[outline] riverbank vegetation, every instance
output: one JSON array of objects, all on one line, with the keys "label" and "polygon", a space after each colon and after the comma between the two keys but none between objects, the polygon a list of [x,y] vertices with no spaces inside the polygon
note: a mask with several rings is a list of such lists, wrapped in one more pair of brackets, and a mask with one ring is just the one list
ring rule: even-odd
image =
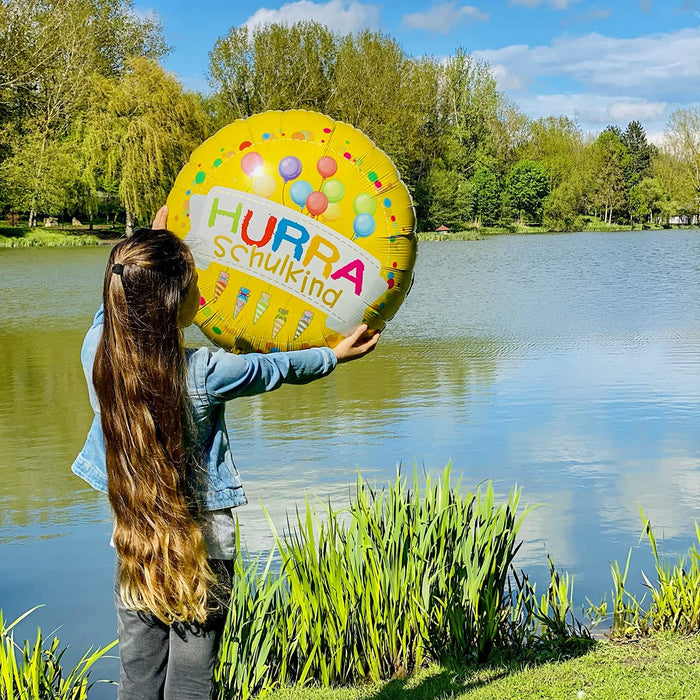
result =
[{"label": "riverbank vegetation", "polygon": [[461,50],[444,59],[409,56],[392,37],[372,31],[339,36],[318,23],[232,28],[211,46],[209,76],[211,91],[205,96],[189,92],[159,64],[168,51],[158,19],[135,12],[129,0],[77,0],[73,2],[9,0],[0,7],[0,211],[14,220],[16,214],[33,226],[42,216],[84,221],[117,219],[128,227],[149,222],[193,148],[227,122],[266,110],[299,108],[319,111],[359,127],[392,157],[414,196],[420,231],[433,231],[442,224],[455,232],[533,226],[555,231],[586,229],[586,221],[613,225],[691,223],[700,211],[700,109],[679,109],[670,116],[661,148],[649,143],[642,124],[634,119],[624,129],[612,125],[599,134],[585,134],[573,120],[560,115],[530,120],[500,91],[490,67]]},{"label": "riverbank vegetation", "polygon": [[[400,474],[388,488],[375,489],[358,476],[355,498],[346,509],[308,507],[281,534],[273,530],[277,545],[267,558],[250,558],[239,543],[230,611],[215,674],[221,700],[265,696],[291,700],[393,697],[519,698],[524,697],[570,698],[574,692],[601,698],[688,698],[688,688],[700,688],[694,669],[700,628],[700,555],[693,545],[686,560],[669,567],[661,561],[650,522],[641,517],[656,560],[656,576],[645,579],[650,599],[637,600],[625,587],[629,565],[612,564],[613,586],[610,599],[588,607],[591,623],[608,625],[610,640],[597,642],[573,614],[573,579],[550,564],[550,578],[543,591],[512,566],[519,547],[518,530],[529,510],[519,508],[519,491],[512,491],[503,504],[497,504],[490,483],[471,493],[451,482],[449,465],[440,478],[408,483]],[[35,642],[14,643],[16,621],[6,627],[0,618],[0,698],[85,698],[89,687],[88,672],[111,647],[88,651],[71,672],[63,671],[58,640],[45,644],[40,631]]]}]

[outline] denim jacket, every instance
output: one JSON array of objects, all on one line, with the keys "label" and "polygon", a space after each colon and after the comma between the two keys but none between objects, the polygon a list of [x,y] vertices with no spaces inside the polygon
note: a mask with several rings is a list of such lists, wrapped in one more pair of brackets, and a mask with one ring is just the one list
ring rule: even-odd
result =
[{"label": "denim jacket", "polygon": [[[196,480],[195,492],[204,510],[216,510],[244,505],[247,501],[239,474],[234,464],[224,417],[226,402],[240,396],[249,396],[274,390],[284,383],[303,384],[329,374],[338,362],[333,351],[326,347],[280,353],[236,355],[222,350],[213,351],[205,347],[197,349],[186,349],[188,394],[190,398],[205,478]],[[106,460],[99,405],[92,381],[92,370],[96,349],[102,333],[103,311],[100,307],[82,345],[81,358],[87,382],[90,401],[95,414],[85,445],[72,466],[72,471],[98,490],[107,492]]]}]

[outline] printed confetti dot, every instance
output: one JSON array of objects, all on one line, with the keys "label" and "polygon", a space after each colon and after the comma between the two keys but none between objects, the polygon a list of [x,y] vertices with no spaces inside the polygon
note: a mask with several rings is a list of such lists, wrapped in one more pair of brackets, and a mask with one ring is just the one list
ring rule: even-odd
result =
[{"label": "printed confetti dot", "polygon": [[331,133],[331,129],[329,128],[324,128],[323,131],[325,133]]},{"label": "printed confetti dot", "polygon": [[390,216],[392,222],[395,222],[396,218],[393,214],[391,217]]},{"label": "printed confetti dot", "polygon": [[385,198],[383,203],[386,208],[390,207],[392,203],[390,199],[389,198]]},{"label": "printed confetti dot", "polygon": [[392,264],[393,268],[397,268],[397,262],[393,262]]},{"label": "printed confetti dot", "polygon": [[372,171],[368,173],[368,179],[372,182],[374,182],[378,180],[378,175],[373,171]]},{"label": "printed confetti dot", "polygon": [[352,157],[350,153],[348,152],[346,152],[343,154],[346,159],[350,160]]},{"label": "printed confetti dot", "polygon": [[394,278],[394,274],[393,272],[389,272],[388,275],[388,279],[391,280]]},{"label": "printed confetti dot", "polygon": [[190,195],[191,194],[191,190],[188,189],[186,192],[187,195]]},{"label": "printed confetti dot", "polygon": [[382,185],[381,181],[378,180],[374,182],[376,188],[381,188],[382,186]]},{"label": "printed confetti dot", "polygon": [[222,163],[223,162],[222,159],[218,158],[213,162],[213,167],[219,167]]},{"label": "printed confetti dot", "polygon": [[395,283],[393,279],[388,279],[387,284],[388,288],[391,289],[394,287]]},{"label": "printed confetti dot", "polygon": [[262,138],[265,140],[268,140],[270,137],[271,136],[270,133],[266,132],[262,134]]},{"label": "printed confetti dot", "polygon": [[206,175],[204,171],[200,171],[196,174],[195,179],[195,183],[199,184],[203,183],[206,177]]},{"label": "printed confetti dot", "polygon": [[200,296],[199,304],[200,306],[204,306],[206,303],[206,301],[204,297],[202,296]]},{"label": "printed confetti dot", "polygon": [[216,326],[214,326],[213,325],[212,330],[215,334],[220,335],[222,332],[220,328]]}]

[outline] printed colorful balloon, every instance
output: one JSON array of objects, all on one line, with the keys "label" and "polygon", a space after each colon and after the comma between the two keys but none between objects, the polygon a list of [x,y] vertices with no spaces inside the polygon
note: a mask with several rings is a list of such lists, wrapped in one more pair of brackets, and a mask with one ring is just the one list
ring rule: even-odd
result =
[{"label": "printed colorful balloon", "polygon": [[326,211],[329,201],[327,196],[322,192],[314,191],[307,197],[306,204],[307,211],[313,216],[317,216]]},{"label": "printed colorful balloon", "polygon": [[256,152],[248,152],[241,158],[241,170],[248,175],[252,176],[257,173],[255,172],[262,168],[264,162],[262,156]]},{"label": "printed colorful balloon", "polygon": [[329,178],[333,176],[337,171],[338,166],[334,158],[330,156],[323,156],[318,160],[317,165],[317,169],[320,175],[325,178]]},{"label": "printed colorful balloon", "polygon": [[411,286],[416,252],[415,217],[410,195],[390,159],[359,130],[318,113],[297,110],[264,112],[229,124],[197,148],[179,174],[167,201],[169,210],[168,227],[190,245],[199,274],[200,303],[195,322],[215,344],[236,352],[266,352],[336,344],[364,322],[373,330],[381,330],[396,313]]},{"label": "printed colorful balloon", "polygon": [[286,156],[280,162],[278,168],[279,173],[285,181],[296,179],[302,173],[302,164],[300,160],[294,156]]},{"label": "printed colorful balloon", "polygon": [[300,207],[305,207],[307,198],[312,192],[313,188],[310,183],[304,180],[298,180],[291,185],[289,192],[292,199],[295,204]]}]

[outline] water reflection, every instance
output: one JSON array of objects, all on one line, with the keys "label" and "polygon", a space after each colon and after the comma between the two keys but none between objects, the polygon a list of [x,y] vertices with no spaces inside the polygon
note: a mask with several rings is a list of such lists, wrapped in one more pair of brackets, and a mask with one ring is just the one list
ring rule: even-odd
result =
[{"label": "water reflection", "polygon": [[[273,396],[239,399],[228,406],[227,420],[250,504],[238,513],[249,550],[269,549],[273,541],[261,502],[277,528],[284,528],[287,515],[311,493],[342,507],[353,493],[357,468],[378,485],[394,479],[397,462],[411,479],[414,466],[436,476],[451,459],[454,473],[469,489],[490,478],[502,499],[516,483],[523,488],[522,504],[541,504],[525,520],[519,564],[544,579],[547,553],[576,576],[578,597],[597,599],[609,585],[608,560],[625,558],[641,532],[640,504],[669,553],[683,552],[694,539],[693,521],[700,509],[700,267],[700,233],[688,232],[500,237],[476,243],[437,243],[420,246],[415,288],[370,359],[338,368],[328,379],[303,387],[285,387]],[[0,558],[0,604],[10,617],[39,602],[50,603],[41,626],[66,625],[64,637],[78,650],[114,638],[107,501],[70,474],[69,466],[82,443],[91,419],[79,358],[80,343],[98,302],[107,249],[0,251],[0,303],[13,312],[0,318],[0,347],[4,371],[0,375]],[[636,553],[634,573],[649,565],[648,548]],[[89,620],[77,613],[85,603],[95,614]],[[203,342],[196,328],[187,334],[193,345]]]}]

